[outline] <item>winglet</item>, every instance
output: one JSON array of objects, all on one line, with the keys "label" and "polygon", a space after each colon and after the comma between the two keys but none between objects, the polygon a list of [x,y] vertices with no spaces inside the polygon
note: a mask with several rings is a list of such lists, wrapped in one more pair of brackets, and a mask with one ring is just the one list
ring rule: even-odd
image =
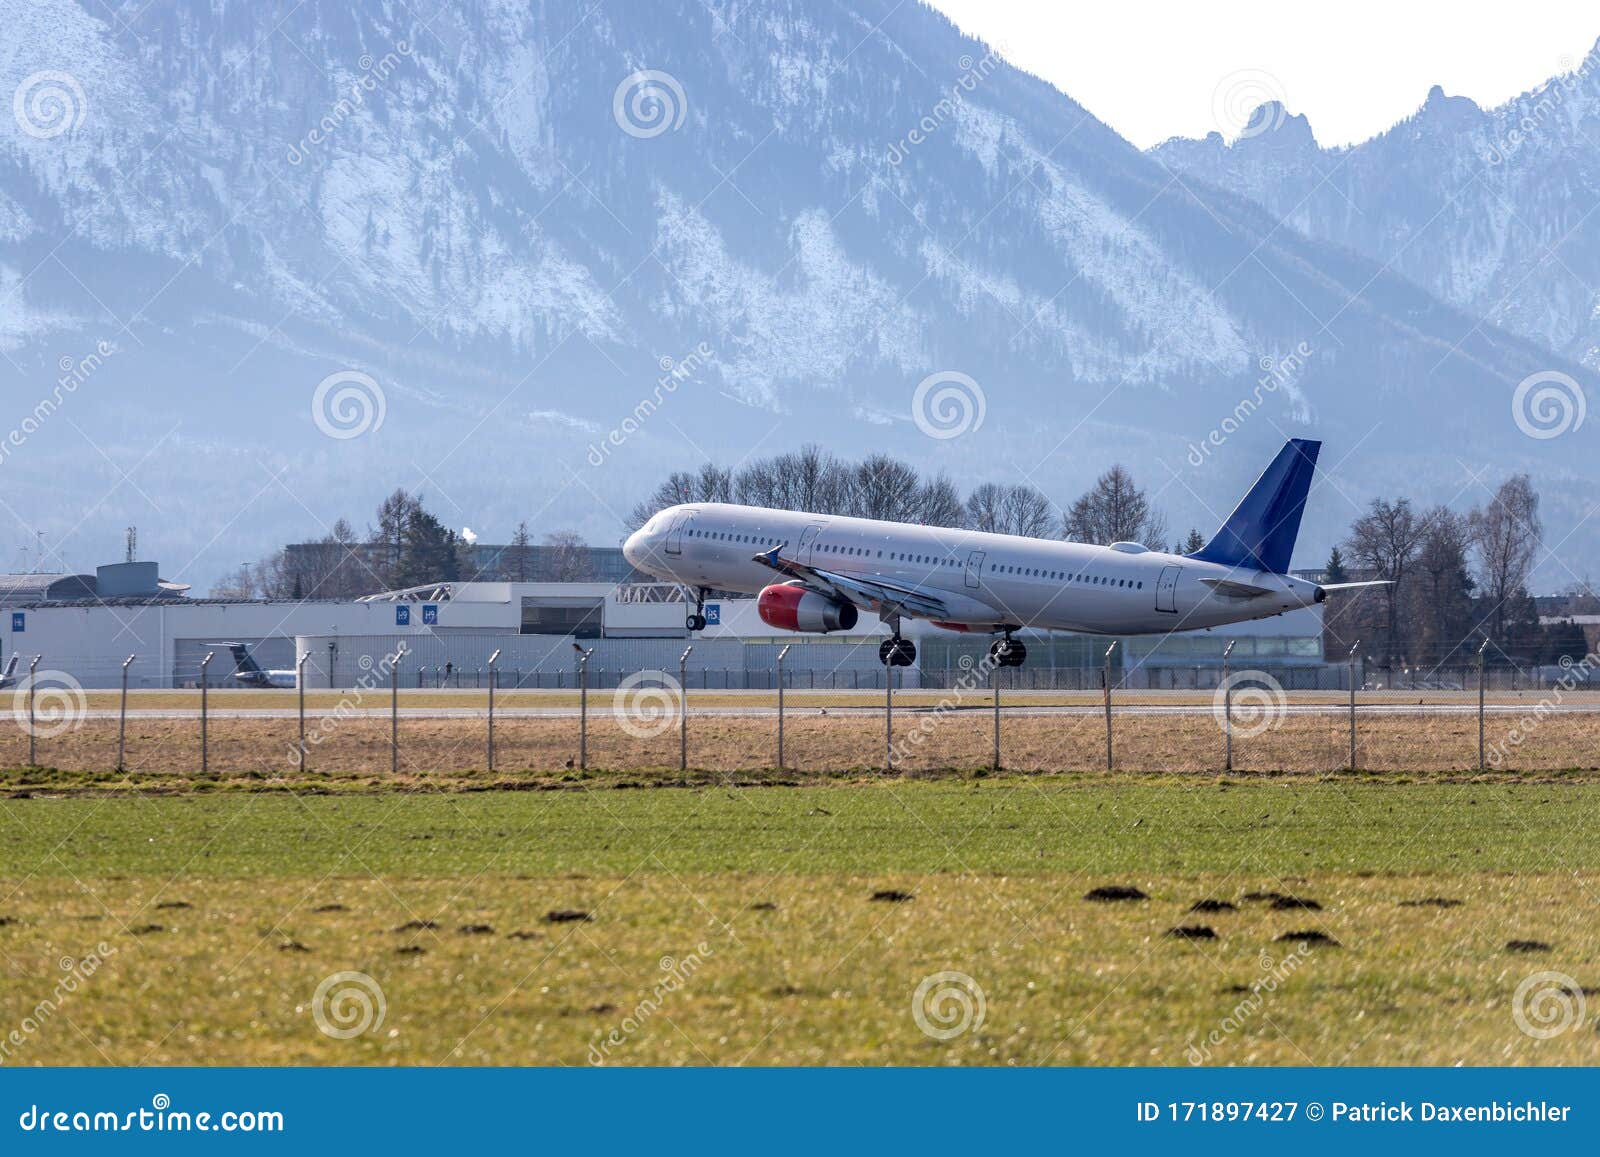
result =
[{"label": "winglet", "polygon": [[1208,543],[1190,557],[1227,566],[1252,568],[1280,574],[1287,572],[1321,443],[1313,440],[1290,439]]}]

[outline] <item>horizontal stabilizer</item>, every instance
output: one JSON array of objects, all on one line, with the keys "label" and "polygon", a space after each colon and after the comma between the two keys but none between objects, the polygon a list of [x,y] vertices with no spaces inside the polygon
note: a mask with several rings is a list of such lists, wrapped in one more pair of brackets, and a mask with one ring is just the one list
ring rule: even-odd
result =
[{"label": "horizontal stabilizer", "polygon": [[1392,584],[1393,580],[1372,580],[1368,581],[1349,582],[1333,584],[1322,584],[1321,589],[1325,592],[1335,592],[1375,587]]},{"label": "horizontal stabilizer", "polygon": [[1230,598],[1243,599],[1255,598],[1275,593],[1271,589],[1236,581],[1221,579],[1201,578],[1201,582],[1210,587],[1219,595]]}]

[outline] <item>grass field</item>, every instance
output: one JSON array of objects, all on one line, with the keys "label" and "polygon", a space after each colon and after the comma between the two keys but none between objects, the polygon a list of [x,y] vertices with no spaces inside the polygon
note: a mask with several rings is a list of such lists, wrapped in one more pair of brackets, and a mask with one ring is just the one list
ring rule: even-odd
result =
[{"label": "grass field", "polygon": [[[1525,977],[1555,970],[1580,987],[1600,985],[1600,784],[1587,774],[1542,782],[1407,783],[1409,777],[1234,779],[1105,775],[872,780],[817,786],[326,795],[237,793],[15,798],[0,803],[0,1030],[20,1026],[3,1063],[610,1063],[1127,1064],[1594,1063],[1600,1047],[1593,1016],[1544,1040],[1518,1028],[1558,1005],[1515,999]],[[1136,887],[1147,898],[1099,903],[1084,896],[1102,886]],[[340,981],[319,1001],[318,984],[342,972],[370,978]],[[1168,935],[1179,926],[1210,928],[1204,939]],[[926,977],[932,991],[914,1016],[913,997]],[[1234,906],[1191,914],[1198,899]]]}]

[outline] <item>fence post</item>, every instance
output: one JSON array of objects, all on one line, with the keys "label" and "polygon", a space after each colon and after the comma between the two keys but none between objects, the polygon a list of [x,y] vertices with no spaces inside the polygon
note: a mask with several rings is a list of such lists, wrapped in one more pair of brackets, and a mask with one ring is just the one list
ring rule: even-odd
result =
[{"label": "fence post", "polygon": [[1237,641],[1231,639],[1225,648],[1223,656],[1224,718],[1223,727],[1225,738],[1225,771],[1231,772],[1233,768],[1232,753],[1231,711],[1232,686],[1230,681],[1231,653]]},{"label": "fence post", "polygon": [[990,669],[993,703],[992,768],[997,771],[1001,768],[1001,692],[1000,668],[998,664],[992,664]]},{"label": "fence post", "polygon": [[496,665],[502,650],[497,648],[488,658],[487,663],[489,680],[488,685],[487,720],[487,769],[491,774],[494,769],[494,701],[496,674]]},{"label": "fence post", "polygon": [[296,662],[296,678],[298,721],[298,757],[299,769],[302,773],[307,770],[308,752],[305,731],[305,664],[309,656],[309,651],[298,656]]},{"label": "fence post", "polygon": [[396,650],[391,673],[391,773],[398,775],[398,703],[399,671],[405,652],[403,643]]},{"label": "fence post", "polygon": [[1348,658],[1349,705],[1348,770],[1352,771],[1356,770],[1356,679],[1355,668],[1357,652],[1361,644],[1358,639],[1349,649]]},{"label": "fence post", "polygon": [[791,645],[785,645],[777,655],[777,709],[778,713],[777,734],[777,769],[781,770],[784,766],[784,688],[783,663]]},{"label": "fence post", "polygon": [[1477,653],[1478,681],[1478,768],[1480,772],[1484,771],[1486,764],[1485,741],[1485,651],[1490,641],[1487,635]]},{"label": "fence post", "polygon": [[1113,735],[1111,685],[1111,657],[1119,641],[1115,640],[1106,649],[1103,659],[1103,682],[1106,741],[1106,768],[1109,773],[1113,768]]},{"label": "fence post", "polygon": [[578,655],[578,684],[580,695],[580,737],[579,770],[586,770],[587,734],[587,690],[588,686],[587,665],[591,651],[587,651],[575,642],[573,646]]},{"label": "fence post", "polygon": [[885,676],[885,704],[886,712],[885,716],[886,732],[886,767],[888,772],[892,773],[894,769],[892,740],[893,714],[892,697],[894,668],[892,662],[886,660],[883,665]]},{"label": "fence post", "polygon": [[29,671],[28,704],[29,767],[37,766],[35,745],[36,741],[34,699],[36,680],[36,668],[43,655],[36,654],[30,663]]},{"label": "fence post", "polygon": [[214,652],[207,652],[200,664],[201,714],[201,766],[202,776],[208,772],[208,667],[214,656]]},{"label": "fence post", "polygon": [[687,727],[688,713],[686,667],[689,656],[693,649],[692,645],[685,648],[680,658],[679,677],[680,741],[680,771],[687,771]]},{"label": "fence post", "polygon": [[118,755],[116,770],[120,772],[124,771],[126,717],[128,685],[128,668],[137,656],[132,654],[122,663],[121,694],[119,720],[119,732]]}]

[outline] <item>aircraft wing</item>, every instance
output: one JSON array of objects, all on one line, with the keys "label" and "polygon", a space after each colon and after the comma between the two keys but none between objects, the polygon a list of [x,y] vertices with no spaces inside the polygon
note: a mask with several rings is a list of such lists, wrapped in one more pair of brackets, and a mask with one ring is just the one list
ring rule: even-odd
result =
[{"label": "aircraft wing", "polygon": [[798,579],[821,592],[871,610],[881,617],[904,616],[941,621],[963,618],[942,595],[883,580],[846,576],[781,557],[782,546],[754,555],[755,561],[791,578]]}]

